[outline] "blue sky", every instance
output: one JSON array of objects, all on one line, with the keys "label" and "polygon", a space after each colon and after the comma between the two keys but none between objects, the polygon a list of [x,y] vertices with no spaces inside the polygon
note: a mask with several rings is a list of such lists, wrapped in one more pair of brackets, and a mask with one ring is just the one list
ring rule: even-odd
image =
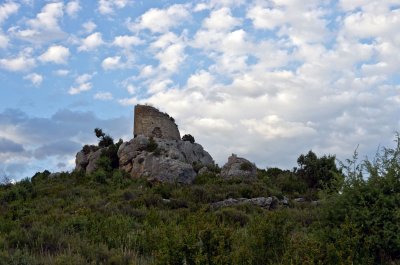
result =
[{"label": "blue sky", "polygon": [[172,115],[178,123],[182,135],[190,132],[221,166],[232,152],[246,157],[262,168],[274,166],[289,168],[296,166],[296,158],[311,149],[320,154],[336,154],[341,160],[350,157],[357,145],[361,155],[373,156],[379,145],[391,145],[395,132],[399,130],[400,96],[400,3],[396,0],[359,0],[349,1],[309,0],[249,0],[158,1],[115,0],[83,1],[7,0],[0,3],[0,173],[19,180],[41,170],[61,171],[73,169],[75,155],[82,145],[97,142],[92,130],[98,126],[117,139],[129,140],[132,136],[133,106],[138,103],[149,103]]}]

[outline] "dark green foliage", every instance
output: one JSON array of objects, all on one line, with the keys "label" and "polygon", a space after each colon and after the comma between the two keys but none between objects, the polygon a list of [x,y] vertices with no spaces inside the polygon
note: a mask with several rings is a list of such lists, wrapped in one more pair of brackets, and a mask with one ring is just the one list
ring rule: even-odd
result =
[{"label": "dark green foliage", "polygon": [[86,155],[90,153],[90,152],[94,152],[98,150],[99,148],[98,146],[92,145],[84,145],[82,149],[83,153]]},{"label": "dark green foliage", "polygon": [[182,138],[183,141],[188,141],[192,143],[195,143],[195,139],[192,135],[188,134],[185,134]]},{"label": "dark green foliage", "polygon": [[[342,166],[346,178],[342,185],[334,188],[322,185],[318,193],[297,171],[281,170],[277,168],[258,170],[258,178],[250,183],[242,179],[224,180],[216,175],[217,168],[197,177],[193,185],[158,183],[149,184],[145,179],[132,179],[125,173],[115,168],[110,158],[118,149],[118,143],[109,146],[99,161],[99,169],[88,176],[81,172],[63,173],[52,176],[49,171],[37,172],[31,180],[25,179],[13,185],[0,185],[0,264],[232,264],[383,264],[392,265],[400,263],[400,147],[383,149],[373,161],[365,161],[359,164],[354,160]],[[317,206],[310,203],[292,203],[269,210],[250,204],[214,209],[210,203],[232,198],[249,198],[272,196],[306,197],[309,192],[320,199]],[[317,167],[316,172],[325,170]],[[307,160],[303,167],[310,165]],[[331,163],[324,160],[323,165]]]},{"label": "dark green foliage", "polygon": [[105,133],[103,133],[102,129],[98,128],[95,128],[94,131],[97,138],[100,138],[105,136]]},{"label": "dark green foliage", "polygon": [[300,168],[296,172],[296,174],[307,183],[308,187],[312,189],[323,189],[325,188],[338,189],[337,185],[339,180],[342,176],[340,170],[337,169],[335,161],[335,156],[327,156],[325,155],[319,158],[317,156],[314,152],[310,151],[305,155],[301,154],[297,160],[297,162]]},{"label": "dark green foliage", "polygon": [[[377,155],[373,161],[366,160],[359,164],[356,163],[357,155],[344,166],[347,176],[341,195],[332,195],[324,212],[326,219],[334,220],[333,227],[337,233],[329,236],[333,243],[356,238],[353,243],[354,247],[357,251],[352,254],[353,260],[360,262],[367,257],[375,259],[375,263],[384,263],[391,260],[400,260],[400,254],[400,144],[400,139],[398,134],[395,148],[383,148]],[[370,176],[367,179],[362,178],[363,172]],[[346,229],[337,224],[347,223]],[[351,232],[345,232],[350,228]]]},{"label": "dark green foliage", "polygon": [[146,151],[151,152],[157,151],[156,150],[158,147],[158,145],[152,136],[151,138],[150,136],[149,141],[149,142],[147,146]]},{"label": "dark green foliage", "polygon": [[98,146],[102,148],[105,147],[107,147],[114,144],[113,139],[111,136],[105,134],[102,130],[103,129],[95,128],[94,130],[96,137],[100,139],[99,142]]},{"label": "dark green foliage", "polygon": [[247,171],[251,171],[252,169],[252,164],[248,162],[243,162],[240,166],[240,170]]},{"label": "dark green foliage", "polygon": [[194,181],[195,184],[198,184],[215,183],[219,181],[219,179],[216,175],[215,173],[208,172],[201,174],[197,175]]},{"label": "dark green foliage", "polygon": [[[103,161],[103,167],[106,167],[106,170],[110,171],[110,169],[117,169],[119,166],[119,159],[117,154],[118,152],[119,147],[123,142],[121,138],[116,144],[112,144],[103,150],[100,160],[103,159],[109,159],[105,161]],[[100,163],[102,162],[98,162],[98,164]],[[99,166],[102,167],[102,165]]]}]

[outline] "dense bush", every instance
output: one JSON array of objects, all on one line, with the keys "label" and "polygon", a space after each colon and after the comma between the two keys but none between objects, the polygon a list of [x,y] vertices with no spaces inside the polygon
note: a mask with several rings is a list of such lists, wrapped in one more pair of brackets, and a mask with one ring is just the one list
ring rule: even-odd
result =
[{"label": "dense bush", "polygon": [[196,142],[195,141],[195,139],[192,135],[188,134],[185,134],[182,138],[183,141],[188,141],[192,143]]},{"label": "dense bush", "polygon": [[324,188],[336,189],[340,188],[341,181],[340,181],[343,177],[340,170],[336,167],[335,156],[327,156],[325,155],[319,158],[317,156],[314,152],[310,151],[305,155],[301,154],[297,160],[297,162],[300,168],[296,170],[296,174],[307,183],[308,187],[312,189],[326,189]]}]

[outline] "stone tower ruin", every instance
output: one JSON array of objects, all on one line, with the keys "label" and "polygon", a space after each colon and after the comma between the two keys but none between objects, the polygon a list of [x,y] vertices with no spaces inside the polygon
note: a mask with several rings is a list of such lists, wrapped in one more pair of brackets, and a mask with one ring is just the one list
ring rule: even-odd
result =
[{"label": "stone tower ruin", "polygon": [[180,140],[180,133],[177,126],[174,121],[174,119],[167,114],[159,111],[159,110],[151,106],[145,105],[136,105],[134,111],[134,138],[138,135],[143,135],[148,137],[152,137],[164,139],[175,140]]}]

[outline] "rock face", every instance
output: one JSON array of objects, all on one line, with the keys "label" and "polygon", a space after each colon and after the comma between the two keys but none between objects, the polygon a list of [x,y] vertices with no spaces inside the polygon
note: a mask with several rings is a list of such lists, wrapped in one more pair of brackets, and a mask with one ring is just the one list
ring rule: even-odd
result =
[{"label": "rock face", "polygon": [[142,135],[140,135],[128,142],[124,142],[119,148],[118,153],[120,168],[130,173],[131,177],[144,177],[163,182],[192,183],[197,174],[192,166],[201,166],[215,165],[212,157],[204,150],[202,146],[196,143],[191,143],[187,141],[162,139],[163,138],[156,138],[152,139]]},{"label": "rock face", "polygon": [[161,112],[157,109],[153,107],[145,105],[136,105],[134,112],[134,136],[143,135],[148,137],[152,137],[164,139],[175,140],[180,140],[180,134],[177,126],[174,121],[174,119],[167,114]]},{"label": "rock face", "polygon": [[257,197],[255,198],[249,198],[251,199],[244,198],[240,198],[236,199],[230,198],[222,201],[216,202],[215,202],[210,205],[212,209],[217,209],[219,208],[232,206],[242,204],[250,204],[261,207],[267,209],[271,209],[269,210],[275,209],[279,202],[279,200],[275,197]]},{"label": "rock face", "polygon": [[104,148],[100,148],[102,149],[95,150],[91,150],[87,153],[86,153],[82,150],[77,153],[75,163],[76,165],[75,170],[78,171],[83,171],[87,173],[91,173],[95,171],[98,167],[97,162],[101,155]]},{"label": "rock face", "polygon": [[221,177],[229,179],[229,178],[236,177],[243,177],[247,178],[254,179],[256,178],[257,170],[256,166],[248,160],[247,159],[238,157],[234,154],[228,158],[228,161],[223,167],[221,171]]}]

